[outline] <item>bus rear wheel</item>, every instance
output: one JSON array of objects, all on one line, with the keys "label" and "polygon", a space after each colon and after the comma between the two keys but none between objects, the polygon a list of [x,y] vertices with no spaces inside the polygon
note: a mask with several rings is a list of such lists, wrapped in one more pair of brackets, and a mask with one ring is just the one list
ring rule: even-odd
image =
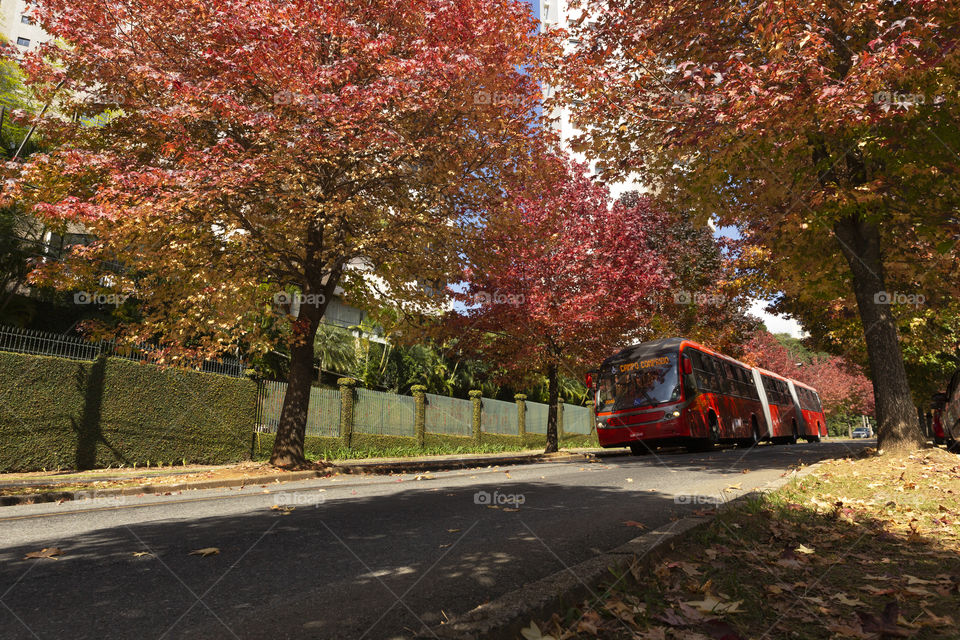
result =
[{"label": "bus rear wheel", "polygon": [[746,448],[750,448],[760,445],[761,439],[758,424],[754,416],[751,421],[752,424],[750,437],[739,440],[739,446]]}]

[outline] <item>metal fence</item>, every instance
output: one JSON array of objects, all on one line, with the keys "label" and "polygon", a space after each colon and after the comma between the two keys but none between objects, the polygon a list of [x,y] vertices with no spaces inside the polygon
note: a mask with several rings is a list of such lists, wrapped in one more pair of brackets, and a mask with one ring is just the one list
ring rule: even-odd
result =
[{"label": "metal fence", "polygon": [[425,393],[426,400],[425,415],[425,430],[429,433],[463,436],[473,436],[472,428],[473,405],[471,401]]},{"label": "metal fence", "polygon": [[525,426],[527,433],[536,434],[546,434],[549,408],[549,405],[534,402],[526,401],[526,407]]},{"label": "metal fence", "polygon": [[484,398],[482,402],[481,427],[482,432],[507,435],[519,435],[518,416],[518,409],[516,403]]},{"label": "metal fence", "polygon": [[[415,437],[416,398],[360,388],[356,390],[353,421],[354,433]],[[432,434],[471,437],[473,433],[473,401],[425,393],[425,431]],[[336,437],[340,435],[341,414],[341,394],[339,390],[314,387],[311,391],[306,435]],[[519,436],[518,406],[513,402],[482,398],[481,430],[486,433]],[[261,381],[258,399],[257,431],[276,432],[288,383],[276,381]],[[588,435],[592,432],[594,419],[592,409],[565,404],[563,408],[564,433]],[[526,406],[526,430],[532,434],[545,434],[549,407],[545,404],[527,401]]]},{"label": "metal fence", "polygon": [[588,435],[592,433],[594,426],[594,416],[592,408],[573,405],[564,405],[564,412],[563,416],[564,424],[564,432],[567,434],[575,434]]},{"label": "metal fence", "polygon": [[[79,337],[0,325],[0,351],[52,356],[78,360],[93,360],[102,355],[135,361],[156,362],[158,347],[144,342],[135,345],[119,344],[113,341],[90,341]],[[242,378],[244,371],[243,361],[235,358],[225,358],[220,361],[205,361],[195,369],[199,371]]]},{"label": "metal fence", "polygon": [[361,388],[357,390],[356,403],[354,407],[354,432],[359,433],[413,437],[415,433],[415,401],[413,397],[369,390]]},{"label": "metal fence", "polygon": [[[336,390],[313,387],[310,394],[306,435],[336,437],[340,436],[340,393]],[[287,387],[287,383],[276,381],[261,381],[259,385],[257,431],[272,433],[276,432],[278,426]]]}]

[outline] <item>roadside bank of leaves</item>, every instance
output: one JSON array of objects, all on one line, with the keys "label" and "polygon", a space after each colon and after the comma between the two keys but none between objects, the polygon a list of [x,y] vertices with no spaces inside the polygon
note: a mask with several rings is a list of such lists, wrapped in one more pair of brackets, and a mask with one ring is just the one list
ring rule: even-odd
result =
[{"label": "roadside bank of leaves", "polygon": [[522,632],[525,638],[640,638],[644,640],[782,638],[815,639],[957,638],[960,606],[960,457],[938,449],[925,449],[908,456],[872,455],[856,460],[846,459],[826,462],[814,473],[777,492],[725,509],[710,526],[679,540],[668,554],[651,563],[636,559],[628,574],[614,577],[598,591],[599,601],[584,602],[581,607],[555,614],[551,620],[534,622]]}]

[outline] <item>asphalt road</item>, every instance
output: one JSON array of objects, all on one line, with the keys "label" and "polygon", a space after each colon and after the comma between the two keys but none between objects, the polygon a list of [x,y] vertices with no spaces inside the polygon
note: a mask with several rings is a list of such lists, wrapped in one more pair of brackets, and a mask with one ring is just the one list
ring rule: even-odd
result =
[{"label": "asphalt road", "polygon": [[[641,522],[651,529],[716,500],[726,500],[779,477],[793,466],[851,454],[873,440],[720,450],[706,454],[673,454],[455,471],[416,476],[347,477],[165,496],[129,497],[79,503],[29,505],[0,508],[0,639],[200,638],[405,638],[523,585],[625,543],[641,532],[626,521]],[[25,554],[47,547],[62,548],[60,559],[24,559]],[[219,548],[216,555],[190,555],[192,550]]]}]

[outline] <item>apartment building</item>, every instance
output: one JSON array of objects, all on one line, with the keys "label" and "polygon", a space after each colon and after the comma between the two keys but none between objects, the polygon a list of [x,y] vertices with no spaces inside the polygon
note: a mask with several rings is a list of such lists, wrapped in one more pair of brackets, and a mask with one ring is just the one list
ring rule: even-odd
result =
[{"label": "apartment building", "polygon": [[[579,18],[581,11],[570,8],[567,0],[530,0],[536,16],[541,22],[541,28],[545,31],[559,28],[564,29],[569,27],[571,23]],[[596,163],[587,163],[587,158],[582,154],[573,152],[570,148],[570,141],[579,132],[571,123],[569,109],[556,109],[546,114],[552,119],[562,144],[571,156],[578,161],[589,164],[592,170],[596,170]],[[629,179],[616,183],[607,185],[612,198],[616,199],[625,192],[634,190],[642,192],[648,191],[641,183]],[[544,87],[544,96],[549,99],[554,93],[553,87]],[[567,48],[571,50],[576,44],[576,40],[570,39],[567,43]]]},{"label": "apartment building", "polygon": [[49,40],[50,36],[32,21],[28,16],[24,15],[27,8],[25,0],[0,0],[0,35],[23,50],[27,50]]}]

